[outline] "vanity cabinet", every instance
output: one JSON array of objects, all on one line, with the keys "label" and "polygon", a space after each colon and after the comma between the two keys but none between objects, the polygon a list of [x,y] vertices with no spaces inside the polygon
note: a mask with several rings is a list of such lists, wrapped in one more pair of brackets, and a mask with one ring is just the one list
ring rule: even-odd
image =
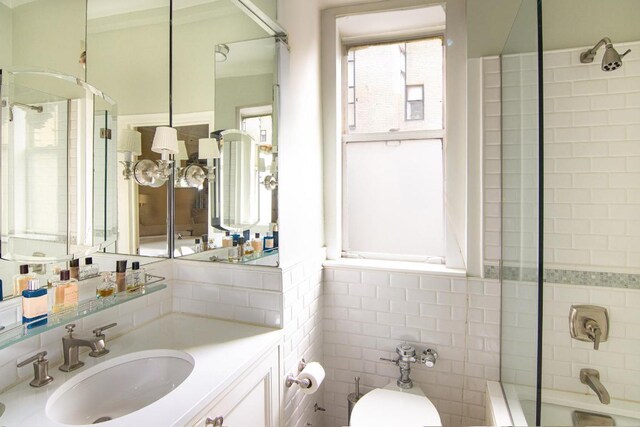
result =
[{"label": "vanity cabinet", "polygon": [[262,426],[269,427],[279,427],[280,421],[279,400],[280,402],[279,347],[275,347],[260,357],[256,363],[244,372],[233,384],[228,387],[188,424],[199,427],[211,427],[217,425],[212,421],[219,417],[223,418],[223,426],[228,427]]}]

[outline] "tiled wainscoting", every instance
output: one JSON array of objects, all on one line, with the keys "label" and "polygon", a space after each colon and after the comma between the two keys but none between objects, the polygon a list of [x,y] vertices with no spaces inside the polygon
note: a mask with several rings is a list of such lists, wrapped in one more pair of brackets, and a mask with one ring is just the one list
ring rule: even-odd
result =
[{"label": "tiled wainscoting", "polygon": [[[283,270],[284,312],[283,316],[284,326],[284,377],[289,373],[297,373],[297,369],[300,358],[304,358],[307,362],[314,361],[324,364],[323,356],[322,297],[322,262],[324,254],[320,256],[312,257]],[[323,385],[319,391],[312,395],[304,395],[298,386],[292,386],[289,390],[285,387],[283,393],[284,414],[284,425],[288,427],[320,427],[324,425],[322,411],[314,411],[314,404],[324,407]]]},{"label": "tiled wainscoting", "polygon": [[282,274],[280,269],[265,267],[255,267],[247,268],[242,266],[183,260],[174,260],[174,274],[173,307],[175,311],[230,320],[234,320],[274,327],[282,327]]},{"label": "tiled wainscoting", "polygon": [[396,380],[399,374],[398,368],[378,358],[395,358],[395,348],[399,343],[408,342],[421,349],[427,346],[436,349],[440,356],[435,367],[431,369],[421,366],[412,367],[411,377],[435,404],[440,413],[445,426],[480,425],[484,424],[484,393],[486,380],[499,380],[500,287],[497,281],[412,273],[401,273],[390,270],[345,268],[331,266],[324,269],[324,349],[327,378],[325,383],[326,427],[347,426],[347,395],[354,390],[354,376],[361,376],[361,385],[364,392]]}]

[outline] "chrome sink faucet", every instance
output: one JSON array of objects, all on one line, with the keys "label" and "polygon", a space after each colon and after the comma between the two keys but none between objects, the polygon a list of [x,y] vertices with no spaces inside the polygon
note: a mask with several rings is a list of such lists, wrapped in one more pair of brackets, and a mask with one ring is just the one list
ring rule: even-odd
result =
[{"label": "chrome sink faucet", "polygon": [[62,338],[64,363],[58,368],[64,372],[70,372],[84,366],[84,362],[79,360],[79,351],[80,347],[89,347],[92,351],[88,354],[92,357],[100,357],[106,355],[109,351],[106,347],[106,337],[102,332],[106,329],[116,326],[116,322],[93,330],[94,336],[85,338],[81,337],[77,337],[73,335],[75,324],[71,324],[64,326],[68,332],[68,335]]},{"label": "chrome sink faucet", "polygon": [[588,385],[595,393],[598,397],[601,403],[606,405],[610,403],[610,397],[609,393],[604,386],[600,381],[600,375],[598,370],[584,368],[580,370],[580,381],[584,384]]},{"label": "chrome sink faucet", "polygon": [[396,347],[396,353],[399,355],[398,359],[393,360],[393,359],[380,358],[380,360],[393,363],[400,368],[400,376],[397,381],[398,386],[403,389],[411,389],[413,386],[412,380],[410,379],[411,363],[421,363],[428,367],[432,367],[435,365],[438,355],[433,349],[427,349],[423,351],[421,355],[417,356],[415,349],[413,346],[406,344],[401,344]]}]

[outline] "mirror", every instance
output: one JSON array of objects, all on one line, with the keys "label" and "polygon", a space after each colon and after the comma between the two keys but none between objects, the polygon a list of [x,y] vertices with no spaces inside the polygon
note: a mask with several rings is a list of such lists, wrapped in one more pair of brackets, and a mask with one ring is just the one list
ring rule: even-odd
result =
[{"label": "mirror", "polygon": [[2,243],[0,253],[4,260],[38,263],[60,261],[82,257],[114,244],[117,236],[113,188],[107,186],[109,176],[113,182],[115,167],[115,143],[108,136],[115,127],[116,105],[108,96],[74,77],[48,72],[29,70],[3,69],[1,73],[0,97],[2,101],[1,131],[2,167],[0,172],[2,203],[0,207]]},{"label": "mirror", "polygon": [[[124,178],[125,161],[146,159],[155,162],[161,156],[151,151],[156,126],[170,126],[169,110],[170,106],[170,62],[169,51],[170,29],[170,0],[153,0],[142,2],[106,2],[99,0],[87,0],[87,81],[101,88],[118,101],[118,137],[120,141],[117,154],[118,168],[112,183],[118,190],[118,214],[119,236],[113,251],[122,254],[168,257],[167,236],[168,223],[167,206],[168,195],[167,184],[155,187],[143,187],[136,184],[134,175]],[[123,144],[127,145],[127,131],[137,132],[139,150],[133,156],[123,152]]]},{"label": "mirror", "polygon": [[[179,133],[179,140],[187,141],[186,155],[178,157],[175,196],[175,217],[174,256],[193,260],[268,265],[278,265],[277,190],[277,107],[274,103],[278,79],[277,69],[279,50],[286,48],[238,4],[250,2],[210,1],[191,7],[186,1],[174,1],[174,75],[177,82],[173,92],[174,106],[173,122]],[[208,127],[206,135],[187,129],[181,125]],[[233,244],[245,239],[242,254],[234,254]],[[188,219],[184,217],[187,206],[192,214]],[[202,94],[215,93],[208,99]],[[198,194],[187,199],[186,193]],[[217,19],[221,14],[225,14],[225,20]],[[193,180],[190,188],[187,179]],[[200,173],[194,175],[196,166]]]}]

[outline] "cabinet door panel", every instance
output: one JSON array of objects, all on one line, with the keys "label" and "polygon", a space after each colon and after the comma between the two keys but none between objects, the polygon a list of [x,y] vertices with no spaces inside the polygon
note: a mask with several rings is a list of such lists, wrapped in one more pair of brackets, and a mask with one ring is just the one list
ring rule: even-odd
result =
[{"label": "cabinet door panel", "polygon": [[277,427],[279,423],[279,355],[278,346],[264,355],[258,363],[251,367],[234,383],[230,386],[189,424],[199,427],[205,427],[208,418],[213,420],[217,417],[224,417],[224,427]]}]

